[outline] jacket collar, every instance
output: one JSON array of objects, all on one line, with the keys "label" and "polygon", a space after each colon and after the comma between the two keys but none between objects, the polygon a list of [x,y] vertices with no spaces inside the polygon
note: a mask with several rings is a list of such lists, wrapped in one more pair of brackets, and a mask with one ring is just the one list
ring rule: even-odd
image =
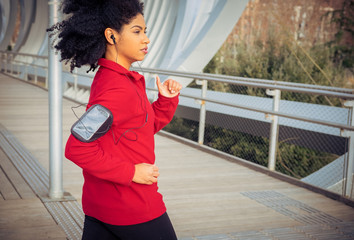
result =
[{"label": "jacket collar", "polygon": [[129,71],[119,64],[110,60],[104,58],[100,58],[98,61],[98,65],[99,65],[102,67],[107,68],[120,74],[125,75],[134,79],[134,80],[138,80],[142,78],[143,78],[143,76],[137,72],[133,71]]}]

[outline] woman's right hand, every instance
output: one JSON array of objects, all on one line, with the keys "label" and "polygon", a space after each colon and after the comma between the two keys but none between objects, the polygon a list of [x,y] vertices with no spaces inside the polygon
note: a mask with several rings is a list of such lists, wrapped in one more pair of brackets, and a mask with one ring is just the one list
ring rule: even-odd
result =
[{"label": "woman's right hand", "polygon": [[141,184],[145,184],[150,185],[157,182],[157,178],[159,175],[158,167],[155,165],[144,163],[140,163],[142,164],[136,164],[135,167],[135,172],[134,176],[132,180],[133,182]]},{"label": "woman's right hand", "polygon": [[160,79],[158,75],[156,75],[156,82],[158,89],[159,92],[162,96],[170,98],[176,97],[180,92],[181,88],[182,90],[182,85],[178,82],[172,79],[169,79],[161,83]]}]

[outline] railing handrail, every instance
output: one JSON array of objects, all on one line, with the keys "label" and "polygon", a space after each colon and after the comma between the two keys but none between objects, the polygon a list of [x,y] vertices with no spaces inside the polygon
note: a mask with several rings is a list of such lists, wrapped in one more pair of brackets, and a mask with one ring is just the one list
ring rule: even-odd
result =
[{"label": "railing handrail", "polygon": [[338,97],[346,99],[354,99],[354,90],[345,88],[339,88],[306,84],[291,83],[271,80],[238,77],[234,76],[219,75],[217,74],[196,73],[177,71],[167,70],[148,68],[138,68],[134,67],[133,70],[157,74],[170,75],[180,77],[184,77],[196,79],[205,80],[223,83],[253,87],[259,88],[272,89],[277,89],[285,91],[289,91],[303,93],[328,96],[334,97]]},{"label": "railing handrail", "polygon": [[18,55],[28,57],[38,58],[47,60],[48,58],[48,56],[44,56],[32,54],[22,53],[17,52],[5,51],[0,51],[1,54],[9,54],[17,56]]},{"label": "railing handrail", "polygon": [[49,67],[46,65],[39,65],[31,63],[31,64],[28,63],[24,61],[15,60],[12,62],[24,65],[28,65],[36,67],[41,68],[47,69]]}]

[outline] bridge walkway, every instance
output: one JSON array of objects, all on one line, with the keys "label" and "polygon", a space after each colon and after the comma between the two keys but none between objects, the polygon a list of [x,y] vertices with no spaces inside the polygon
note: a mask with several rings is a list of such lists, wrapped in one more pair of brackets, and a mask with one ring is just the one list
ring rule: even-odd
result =
[{"label": "bridge walkway", "polygon": [[[181,140],[164,133],[156,135],[156,148],[157,164],[160,169],[159,187],[167,206],[169,215],[175,227],[179,240],[223,239],[221,240],[237,239],[354,239],[354,208],[345,204],[309,190],[271,176],[265,169],[256,172],[255,167],[241,161],[227,161],[223,155],[195,146],[191,143],[185,143]],[[80,211],[82,180],[81,169],[65,159],[63,163],[64,190],[69,193],[61,203],[51,202],[46,198],[44,190],[48,187],[46,181],[48,173],[48,92],[41,88],[10,77],[0,73],[0,239],[79,239],[83,215]],[[76,103],[63,99],[63,138],[64,144],[69,134],[69,130],[75,119],[71,109]],[[41,173],[29,176],[31,171],[36,171]],[[73,234],[68,232],[72,224],[72,231],[77,232]],[[62,218],[55,215],[66,212]],[[21,168],[25,165],[30,166],[27,170]],[[67,217],[68,223],[63,223]]]}]

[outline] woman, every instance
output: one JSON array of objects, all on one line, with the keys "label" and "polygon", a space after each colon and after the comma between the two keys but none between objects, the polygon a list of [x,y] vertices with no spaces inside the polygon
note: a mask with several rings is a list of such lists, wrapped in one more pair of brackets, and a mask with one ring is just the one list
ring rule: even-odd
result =
[{"label": "woman", "polygon": [[172,118],[178,103],[178,96],[182,86],[177,82],[168,78],[162,85],[158,77],[156,81],[159,93],[158,99],[152,105],[148,101],[145,90],[145,81],[142,75],[129,69],[133,62],[143,60],[148,51],[148,45],[150,41],[146,35],[146,27],[143,15],[143,4],[136,0],[107,0],[75,1],[63,0],[63,12],[70,17],[47,30],[59,36],[55,48],[60,51],[62,60],[71,61],[71,70],[82,65],[89,65],[91,70],[99,67],[92,84],[88,107],[94,104],[100,104],[111,110],[113,117],[113,123],[110,131],[100,138],[90,143],[81,142],[72,135],[68,139],[65,151],[65,156],[83,169],[84,180],[82,203],[85,216],[83,239],[113,239],[152,240],[163,239],[170,240],[177,239],[172,225],[166,212],[166,208],[161,195],[158,191],[157,180],[159,173],[158,167],[154,165],[155,160],[154,149],[154,134],[165,126]]}]

